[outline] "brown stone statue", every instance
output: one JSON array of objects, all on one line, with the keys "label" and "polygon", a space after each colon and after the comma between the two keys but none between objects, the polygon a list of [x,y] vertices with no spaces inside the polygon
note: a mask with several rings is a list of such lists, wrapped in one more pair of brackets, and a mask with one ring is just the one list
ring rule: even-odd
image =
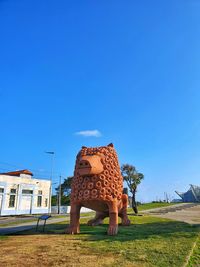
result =
[{"label": "brown stone statue", "polygon": [[82,147],[81,151],[77,154],[74,176],[72,183],[71,198],[70,224],[67,233],[71,234],[75,234],[79,233],[79,225],[80,211],[81,207],[86,207],[96,211],[96,216],[92,220],[88,221],[88,225],[94,226],[102,223],[105,217],[109,217],[109,222],[108,235],[116,235],[118,231],[118,215],[122,220],[122,225],[126,226],[130,225],[130,221],[127,216],[127,208],[128,198],[126,194],[122,194],[123,188],[123,179],[121,175],[120,168],[118,161],[117,155],[112,143],[107,146],[103,147],[96,147],[92,148]]}]

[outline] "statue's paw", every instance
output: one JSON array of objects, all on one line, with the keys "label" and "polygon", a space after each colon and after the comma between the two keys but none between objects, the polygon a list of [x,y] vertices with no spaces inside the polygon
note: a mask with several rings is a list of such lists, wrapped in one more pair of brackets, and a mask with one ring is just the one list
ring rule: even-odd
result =
[{"label": "statue's paw", "polygon": [[65,233],[68,234],[79,234],[80,232],[79,228],[77,227],[70,227],[70,226],[66,229]]},{"label": "statue's paw", "polygon": [[131,223],[129,219],[127,218],[128,219],[124,219],[122,222],[122,226],[129,226]]},{"label": "statue's paw", "polygon": [[117,234],[118,232],[118,225],[114,225],[116,226],[109,226],[107,233],[108,235],[112,235],[112,236]]},{"label": "statue's paw", "polygon": [[97,220],[91,219],[93,220],[89,220],[87,223],[88,226],[94,226],[101,225],[102,224],[102,220]]},{"label": "statue's paw", "polygon": [[87,224],[89,226],[94,226],[94,224],[95,220],[92,219],[88,221]]}]

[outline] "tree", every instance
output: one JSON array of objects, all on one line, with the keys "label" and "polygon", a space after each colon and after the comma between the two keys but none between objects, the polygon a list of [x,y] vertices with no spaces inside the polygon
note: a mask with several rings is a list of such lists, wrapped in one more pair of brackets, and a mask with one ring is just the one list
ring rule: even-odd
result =
[{"label": "tree", "polygon": [[[62,197],[61,195],[61,205],[70,205],[70,197],[68,196],[63,195]],[[51,205],[54,206],[58,206],[58,195],[52,195],[51,200]]]},{"label": "tree", "polygon": [[144,178],[144,176],[142,173],[138,173],[136,170],[136,168],[132,165],[127,164],[123,164],[121,167],[121,171],[124,181],[126,182],[129,189],[132,195],[132,208],[135,213],[138,214],[137,204],[136,201],[135,196],[137,191],[137,187],[141,182]]},{"label": "tree", "polygon": [[[72,182],[73,177],[70,176],[70,177],[65,178],[63,183],[61,185],[61,205],[69,205],[70,203],[71,184]],[[59,200],[60,186],[56,187],[58,188],[55,188],[56,193],[57,194],[52,196],[52,206],[56,206],[57,204],[59,207]]]},{"label": "tree", "polygon": [[[70,177],[65,178],[63,183],[61,185],[61,197],[65,195],[68,196],[70,195],[71,191],[71,185],[73,177],[70,176]],[[59,185],[55,190],[56,190],[57,194],[59,193],[60,187]]]},{"label": "tree", "polygon": [[57,204],[57,196],[56,195],[52,195],[51,198],[51,206],[56,206]]}]

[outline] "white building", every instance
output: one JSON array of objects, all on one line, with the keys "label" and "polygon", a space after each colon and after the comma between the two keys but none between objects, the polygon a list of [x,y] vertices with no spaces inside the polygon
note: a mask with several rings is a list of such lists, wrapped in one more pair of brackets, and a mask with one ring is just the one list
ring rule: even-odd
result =
[{"label": "white building", "polygon": [[48,180],[34,179],[32,178],[33,174],[28,170],[22,170],[18,171],[4,173],[0,173],[0,216],[5,215],[35,214],[47,213],[50,212],[51,206],[51,182]]}]

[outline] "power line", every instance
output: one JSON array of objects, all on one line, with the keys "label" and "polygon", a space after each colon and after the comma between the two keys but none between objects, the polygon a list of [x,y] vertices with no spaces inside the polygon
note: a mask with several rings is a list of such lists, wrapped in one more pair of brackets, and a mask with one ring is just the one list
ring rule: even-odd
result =
[{"label": "power line", "polygon": [[[48,175],[52,172],[51,171],[45,170],[46,171],[42,171],[39,169],[28,168],[31,170],[36,173],[44,173],[45,175],[49,174]],[[0,164],[6,165],[17,168],[18,169],[24,169],[24,166],[20,166],[18,165],[12,164],[5,162],[0,162]],[[61,173],[56,171],[52,173],[55,175],[59,175]],[[10,170],[10,169],[11,168],[7,169],[0,167],[1,169]]]},{"label": "power line", "polygon": [[[51,173],[51,171],[44,170],[46,171],[41,171],[40,169],[36,169],[28,168],[30,171],[34,173],[34,174],[33,178],[38,179],[42,179],[49,180],[51,175],[53,174],[52,180],[53,184],[55,182],[57,182],[57,176],[62,176],[62,178],[66,178],[67,177],[66,175],[62,175],[61,173],[57,171],[53,171],[53,173]],[[5,165],[10,166],[9,168],[0,166],[0,170],[3,172],[8,172],[13,171],[13,168],[20,169],[25,169],[23,165],[23,167],[15,164],[2,161],[0,161],[0,165]]]}]

